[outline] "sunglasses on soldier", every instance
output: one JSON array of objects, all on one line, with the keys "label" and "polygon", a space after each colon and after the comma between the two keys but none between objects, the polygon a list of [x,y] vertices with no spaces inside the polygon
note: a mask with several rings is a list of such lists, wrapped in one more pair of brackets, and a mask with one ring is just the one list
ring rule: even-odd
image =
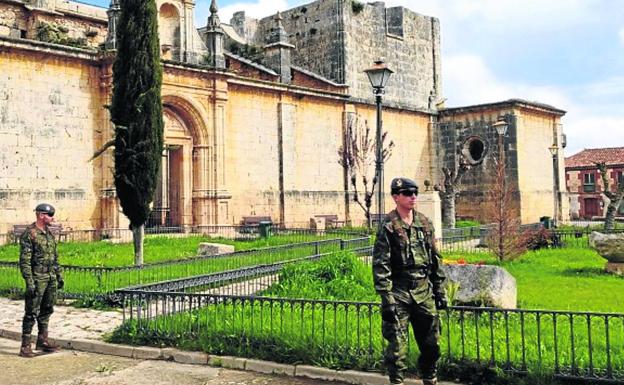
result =
[{"label": "sunglasses on soldier", "polygon": [[412,195],[417,196],[418,194],[418,189],[416,186],[415,188],[403,189],[399,191],[399,195],[400,194],[407,197],[411,197]]}]

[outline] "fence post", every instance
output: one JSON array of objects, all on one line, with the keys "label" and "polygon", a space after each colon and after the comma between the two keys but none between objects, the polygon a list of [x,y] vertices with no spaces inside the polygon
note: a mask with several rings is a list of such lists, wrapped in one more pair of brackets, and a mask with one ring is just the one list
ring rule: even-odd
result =
[{"label": "fence post", "polygon": [[318,241],[316,241],[315,244],[315,255],[319,255],[320,253],[320,245]]},{"label": "fence post", "polygon": [[345,250],[346,247],[345,246],[346,242],[342,239],[338,240],[340,241],[340,250]]}]

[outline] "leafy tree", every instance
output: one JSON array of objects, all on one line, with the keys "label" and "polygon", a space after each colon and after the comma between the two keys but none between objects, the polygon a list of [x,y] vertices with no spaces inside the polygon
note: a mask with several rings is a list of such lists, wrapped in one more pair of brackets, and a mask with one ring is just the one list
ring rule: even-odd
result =
[{"label": "leafy tree", "polygon": [[[343,145],[338,149],[338,163],[346,170],[350,184],[353,189],[353,200],[363,209],[367,222],[368,229],[372,227],[371,214],[372,199],[375,192],[375,188],[378,182],[375,173],[375,167],[376,145],[375,140],[367,121],[363,119],[358,115],[350,115],[348,121]],[[392,140],[385,146],[388,134],[387,132],[382,132],[382,157],[385,163],[391,155],[394,144]],[[360,185],[362,188],[364,197],[360,197]]]},{"label": "leafy tree", "polygon": [[603,184],[603,189],[602,194],[606,196],[609,200],[609,202],[605,216],[604,229],[606,231],[610,231],[614,229],[615,219],[618,207],[620,206],[624,197],[624,184],[619,183],[616,179],[615,190],[611,192],[609,178],[607,172],[606,163],[596,163],[596,164],[600,173]]},{"label": "leafy tree", "polygon": [[133,235],[135,259],[135,265],[143,265],[143,249],[144,225],[150,213],[150,205],[153,200],[159,174],[163,144],[163,125],[161,93],[162,76],[157,25],[157,8],[154,0],[122,0],[117,32],[117,55],[113,67],[113,89],[112,102],[110,107],[111,119],[115,127],[115,164],[114,177],[117,194],[124,214],[128,217]]}]

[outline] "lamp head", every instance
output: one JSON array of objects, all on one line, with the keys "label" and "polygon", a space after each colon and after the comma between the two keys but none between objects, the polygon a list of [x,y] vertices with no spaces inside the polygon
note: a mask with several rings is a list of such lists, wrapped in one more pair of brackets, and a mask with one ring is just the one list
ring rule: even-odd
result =
[{"label": "lamp head", "polygon": [[364,71],[367,75],[371,84],[374,89],[380,89],[385,88],[390,76],[394,72],[388,68],[386,64],[382,59],[378,59],[372,67]]}]

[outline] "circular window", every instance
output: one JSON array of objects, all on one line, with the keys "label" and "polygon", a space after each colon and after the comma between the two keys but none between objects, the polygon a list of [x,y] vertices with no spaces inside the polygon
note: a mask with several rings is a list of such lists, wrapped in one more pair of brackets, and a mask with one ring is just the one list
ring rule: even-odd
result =
[{"label": "circular window", "polygon": [[464,158],[469,164],[474,165],[480,164],[483,160],[485,156],[486,152],[486,148],[485,143],[482,138],[476,136],[472,136],[465,140],[461,152]]}]

